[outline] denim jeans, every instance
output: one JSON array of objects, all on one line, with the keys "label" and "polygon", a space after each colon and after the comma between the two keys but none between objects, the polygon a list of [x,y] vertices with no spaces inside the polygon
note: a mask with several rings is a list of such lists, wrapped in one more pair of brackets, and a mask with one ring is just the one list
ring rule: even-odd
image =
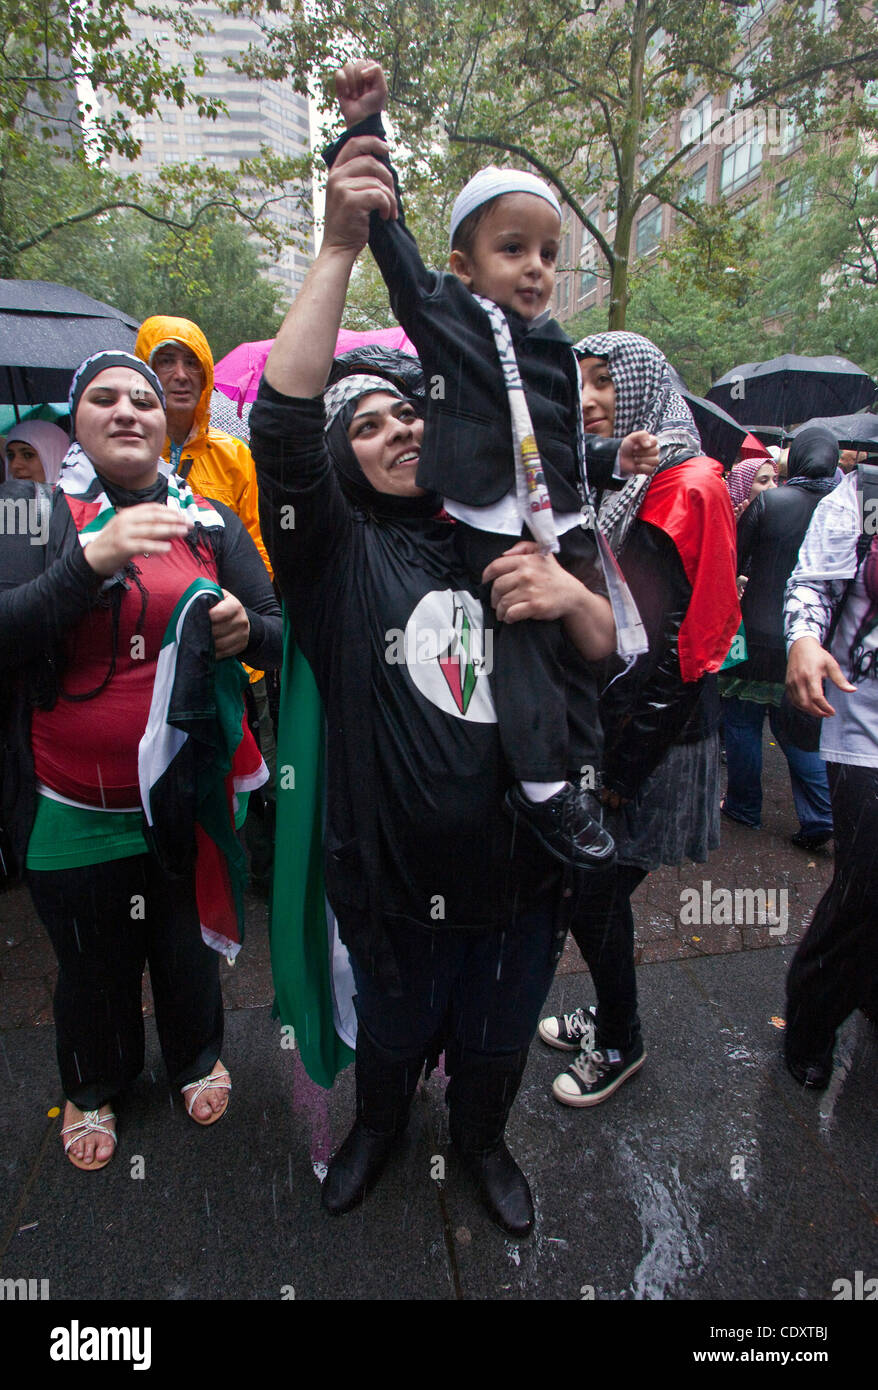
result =
[{"label": "denim jeans", "polygon": [[473,1054],[504,1054],[528,1049],[555,972],[556,901],[553,896],[518,914],[504,930],[437,929],[433,932],[385,923],[402,981],[404,994],[391,997],[352,950],[350,954],[357,992],[357,1014],[372,1036],[386,1051],[404,1054],[426,1052],[440,1033],[446,1045]]},{"label": "denim jeans", "polygon": [[725,802],[726,814],[757,829],[761,822],[762,794],[761,779],[763,722],[767,710],[772,734],[785,755],[788,764],[794,804],[802,832],[808,835],[831,834],[833,826],[825,763],[818,753],[807,752],[783,740],[778,733],[778,712],[776,707],[734,697],[723,698],[728,787]]}]

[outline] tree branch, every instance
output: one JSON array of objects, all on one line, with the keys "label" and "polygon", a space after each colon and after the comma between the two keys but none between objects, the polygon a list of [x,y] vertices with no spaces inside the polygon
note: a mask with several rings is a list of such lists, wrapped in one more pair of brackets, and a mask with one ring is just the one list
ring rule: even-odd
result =
[{"label": "tree branch", "polygon": [[537,156],[527,148],[486,135],[464,135],[448,132],[451,142],[481,145],[502,150],[527,161],[555,186],[576,217],[598,244],[609,265],[613,265],[615,258],[613,250],[600,230],[588,215],[562,179]]}]

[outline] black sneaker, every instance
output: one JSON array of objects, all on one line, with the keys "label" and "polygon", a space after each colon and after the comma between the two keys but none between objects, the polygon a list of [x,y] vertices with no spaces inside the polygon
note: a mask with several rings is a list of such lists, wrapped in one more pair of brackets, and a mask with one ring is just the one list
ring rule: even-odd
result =
[{"label": "black sneaker", "polygon": [[594,1049],[596,1037],[596,1006],[590,1006],[588,1010],[577,1008],[573,1013],[545,1018],[540,1021],[538,1031],[542,1040],[551,1046],[564,1050],[578,1051],[583,1050],[590,1052]]},{"label": "black sneaker", "polygon": [[790,837],[791,842],[794,846],[810,852],[826,845],[833,836],[833,831],[817,833],[808,833],[800,830]]},{"label": "black sneaker", "polygon": [[595,795],[569,783],[547,801],[532,803],[516,784],[506,793],[505,808],[514,819],[521,818],[552,856],[577,868],[609,867],[615,856],[615,842],[600,823],[601,807]]},{"label": "black sneaker", "polygon": [[553,1084],[553,1096],[562,1103],[576,1107],[584,1107],[598,1104],[608,1097],[630,1076],[641,1067],[646,1057],[642,1041],[638,1041],[630,1050],[624,1053],[611,1049],[590,1052],[582,1051],[566,1070],[557,1077]]}]

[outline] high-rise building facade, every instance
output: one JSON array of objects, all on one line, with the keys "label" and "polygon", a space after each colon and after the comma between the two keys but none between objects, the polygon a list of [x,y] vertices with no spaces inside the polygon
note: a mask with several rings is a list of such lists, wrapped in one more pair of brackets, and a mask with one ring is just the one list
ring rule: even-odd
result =
[{"label": "high-rise building facade", "polygon": [[[192,56],[181,47],[172,30],[146,29],[142,19],[131,22],[132,41],[147,37],[159,46],[169,65],[178,63],[187,71],[190,90],[224,102],[229,113],[213,121],[199,117],[193,106],[181,108],[166,101],[153,116],[134,119],[133,132],[142,143],[141,157],[135,163],[116,154],[108,162],[114,172],[136,172],[148,178],[166,164],[200,162],[224,169],[235,168],[240,160],[256,158],[264,144],[281,156],[301,156],[311,149],[308,100],[277,81],[250,80],[226,67],[225,58],[236,57],[259,39],[259,30],[244,17],[225,16],[214,5],[204,4],[195,8],[210,21],[214,33],[195,41],[193,47],[204,56],[207,71],[199,77],[192,73]],[[266,253],[266,276],[283,284],[290,298],[298,291],[313,257],[313,235],[309,218],[291,197],[272,204],[270,218],[290,233],[299,232],[299,247],[286,246],[275,260]],[[309,187],[307,203],[312,206]]]}]

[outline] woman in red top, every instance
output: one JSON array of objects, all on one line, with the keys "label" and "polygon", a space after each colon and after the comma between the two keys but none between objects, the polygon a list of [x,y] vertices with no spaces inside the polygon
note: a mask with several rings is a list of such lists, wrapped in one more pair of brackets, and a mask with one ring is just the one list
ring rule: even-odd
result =
[{"label": "woman in red top", "polygon": [[[11,706],[4,739],[3,818],[60,964],[54,1003],[58,1053],[66,1102],[62,1136],[74,1166],[93,1171],[109,1162],[116,1144],[111,1101],[144,1066],[141,978],[148,959],[159,1037],[168,1072],[196,1123],[211,1124],[228,1105],[230,1080],[220,1061],[222,1009],[217,952],[238,949],[241,852],[235,836],[233,795],[259,784],[265,770],[248,730],[242,731],[242,668],[224,658],[241,656],[264,668],[280,662],[280,612],[259,555],[239,520],[221,504],[208,502],[158,467],[166,429],[161,386],[149,367],[127,353],[99,353],[78,368],[69,394],[74,440],[66,456],[41,546],[25,535],[4,535],[0,544],[0,663],[11,682]],[[7,483],[5,492],[34,495],[33,483]]]}]

